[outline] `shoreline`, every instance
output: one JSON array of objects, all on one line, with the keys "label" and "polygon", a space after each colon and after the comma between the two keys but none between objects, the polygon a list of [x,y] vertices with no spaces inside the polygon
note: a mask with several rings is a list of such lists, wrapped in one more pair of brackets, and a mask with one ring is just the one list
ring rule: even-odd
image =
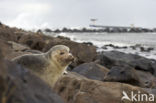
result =
[{"label": "shoreline", "polygon": [[[6,95],[6,98],[12,103],[16,103],[19,99],[21,103],[25,103],[31,100],[33,101],[30,103],[37,103],[41,102],[50,103],[54,100],[54,103],[88,103],[92,102],[97,101],[97,103],[120,103],[121,101],[123,90],[130,96],[131,92],[143,94],[152,95],[154,100],[156,99],[156,94],[155,90],[156,86],[156,60],[147,58],[134,54],[130,54],[122,52],[116,51],[109,51],[97,52],[97,47],[90,43],[80,43],[70,40],[70,38],[62,37],[54,37],[46,35],[42,33],[36,32],[31,32],[16,28],[11,28],[4,25],[0,25],[0,65],[2,69],[0,69],[0,84],[2,93],[11,93],[11,95]],[[54,46],[59,44],[68,46],[71,50],[71,53],[78,59],[74,62],[67,68],[68,72],[67,74],[61,76],[52,89],[46,82],[42,80],[31,71],[28,70],[28,68],[25,68],[20,65],[14,64],[10,60],[21,55],[39,53],[43,53],[47,51]],[[151,52],[154,49],[150,48],[142,48],[141,46],[131,47],[134,48],[139,48],[145,51]],[[110,47],[114,48],[123,49],[112,44],[106,45],[102,48],[106,48]],[[16,87],[12,92],[12,88],[7,87]],[[0,100],[5,97],[1,96],[0,95]],[[127,48],[126,46],[122,48]],[[2,88],[7,88],[7,90]]]},{"label": "shoreline", "polygon": [[[156,48],[153,44],[153,47],[151,43],[150,45],[148,44],[143,44],[139,43],[141,44],[133,43],[129,44],[125,42],[120,43],[120,41],[118,42],[112,41],[114,40],[110,41],[97,41],[96,39],[94,40],[93,36],[91,37],[92,39],[87,38],[88,35],[89,37],[89,33],[85,34],[87,33],[82,34],[78,33],[79,34],[71,33],[61,33],[51,34],[52,33],[48,34],[49,36],[56,37],[60,38],[65,39],[71,40],[79,43],[83,43],[88,45],[92,45],[96,46],[97,50],[97,52],[106,51],[110,51],[114,50],[126,53],[130,53],[146,57],[150,59],[156,59]],[[101,35],[102,38],[102,35],[103,35],[105,39],[108,36],[104,36],[107,34],[98,34],[99,33],[95,34],[91,34],[91,35],[95,35],[95,37],[99,35]],[[119,35],[117,34],[111,34],[109,35],[115,36]],[[128,34],[124,34],[122,35],[126,35]],[[133,34],[129,34],[127,35],[131,35]],[[140,33],[139,35],[141,35]],[[155,35],[154,33],[153,35]]]},{"label": "shoreline", "polygon": [[109,27],[107,28],[96,28],[96,29],[92,27],[93,28],[89,27],[91,28],[86,28],[84,27],[80,29],[75,29],[77,28],[73,29],[64,27],[65,28],[52,30],[48,28],[47,28],[43,30],[41,29],[38,30],[38,32],[42,32],[53,33],[64,33],[62,32],[71,33],[97,33],[95,32],[100,33],[151,33],[149,32],[154,33],[156,32],[156,29],[155,28],[151,29],[147,28],[139,28],[135,27],[137,28],[133,27],[128,29],[121,29],[120,27],[114,28]]}]

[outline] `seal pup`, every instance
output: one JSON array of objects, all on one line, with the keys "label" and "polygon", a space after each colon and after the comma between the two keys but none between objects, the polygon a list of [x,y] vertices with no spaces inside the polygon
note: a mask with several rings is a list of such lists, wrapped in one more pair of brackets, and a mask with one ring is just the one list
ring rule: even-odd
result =
[{"label": "seal pup", "polygon": [[53,87],[55,83],[59,78],[65,71],[69,64],[71,64],[74,60],[74,59],[73,55],[69,52],[70,50],[67,46],[63,45],[57,45],[53,47],[48,51],[49,52],[38,54],[28,54],[17,57],[12,60],[12,61],[25,67],[29,69],[38,76],[42,78],[45,81],[51,86]]}]

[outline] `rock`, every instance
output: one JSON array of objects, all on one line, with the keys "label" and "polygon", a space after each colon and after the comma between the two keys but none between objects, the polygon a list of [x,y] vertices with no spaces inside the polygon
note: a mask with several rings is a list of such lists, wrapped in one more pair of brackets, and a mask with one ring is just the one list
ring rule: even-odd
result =
[{"label": "rock", "polygon": [[116,49],[120,47],[118,46],[116,46],[112,44],[108,44],[104,46],[109,47],[111,47]]},{"label": "rock", "polygon": [[47,28],[43,30],[48,33],[54,32],[50,29],[48,28]]},{"label": "rock", "polygon": [[42,35],[23,35],[19,40],[18,42],[22,44],[24,44],[28,46],[32,49],[38,50],[43,51],[41,50],[45,47],[46,43],[46,40],[43,38],[47,36]]},{"label": "rock", "polygon": [[104,77],[109,70],[106,68],[100,65],[93,62],[89,63],[85,63],[78,66],[73,69],[72,72],[75,72],[84,76],[90,79],[99,80],[103,80]]},{"label": "rock", "polygon": [[38,29],[36,33],[36,34],[41,35],[43,35],[43,31],[40,29]]},{"label": "rock", "polygon": [[26,54],[30,54],[30,52],[27,52],[26,49],[30,49],[29,48],[20,44],[14,43],[14,41],[12,45],[12,43],[7,43],[9,42],[0,39],[0,43],[2,46],[0,47],[4,47],[5,51],[4,56],[5,58],[10,60],[11,59],[17,56],[23,55]]},{"label": "rock", "polygon": [[[151,64],[151,68],[156,68],[156,64],[154,59],[153,62]],[[156,72],[154,70],[154,76],[156,76]]]},{"label": "rock", "polygon": [[93,46],[93,43],[91,42],[83,42],[83,44],[87,44],[89,46]]},{"label": "rock", "polygon": [[103,46],[100,48],[104,49],[108,49],[107,46]]},{"label": "rock", "polygon": [[57,36],[57,38],[62,39],[70,40],[70,38],[62,36]]},{"label": "rock", "polygon": [[120,48],[126,49],[129,47],[126,46],[124,46]]},{"label": "rock", "polygon": [[156,80],[156,77],[151,74],[151,73],[143,71],[137,70],[135,70],[139,80],[138,82],[142,83],[142,86],[140,87],[152,88],[156,88],[156,84],[154,84],[155,81],[153,80]]},{"label": "rock", "polygon": [[24,51],[29,52],[33,54],[39,54],[43,53],[43,52],[36,50],[26,50]]},{"label": "rock", "polygon": [[134,46],[130,46],[130,48],[133,48],[131,49],[136,50],[136,47]]},{"label": "rock", "polygon": [[[143,71],[137,70],[136,71],[136,72],[141,82],[142,81],[145,85],[146,87],[151,88],[152,86],[151,85],[154,79],[155,80],[156,79],[151,73]],[[156,85],[155,86],[156,88]]]},{"label": "rock", "polygon": [[9,44],[11,44],[13,50],[18,51],[24,51],[29,50],[31,49],[27,46],[22,45],[18,43],[12,41],[8,41]]},{"label": "rock", "polygon": [[107,47],[110,47],[114,49],[125,49],[129,47],[125,46],[116,46],[112,44],[108,44],[101,47],[103,49],[107,49]]},{"label": "rock", "polygon": [[147,88],[143,88],[145,91],[151,94],[154,94],[156,97],[156,89]]},{"label": "rock", "polygon": [[6,85],[7,87],[6,83],[5,78],[6,80],[6,69],[5,71],[6,65],[4,65],[3,57],[4,59],[3,55],[4,55],[6,51],[3,46],[4,45],[0,43],[0,46],[2,46],[4,50],[2,51],[1,47],[0,50],[0,68],[1,66],[0,70],[0,103],[1,103],[1,102],[3,103],[7,103],[6,102],[2,102],[2,101],[4,101],[5,100],[4,95],[4,94],[6,90]]},{"label": "rock", "polygon": [[149,52],[153,50],[155,49],[151,47],[146,48],[144,47],[140,47],[140,51],[143,52]]},{"label": "rock", "polygon": [[5,60],[1,58],[2,57],[0,53],[0,67],[1,67],[0,72],[0,103],[63,103],[62,99],[44,82],[40,79],[34,75],[29,71],[28,70],[21,67],[17,65]]},{"label": "rock", "polygon": [[137,49],[141,51],[139,52],[150,52],[155,49],[152,47],[145,47],[140,44],[135,44],[137,45],[131,46],[129,47],[135,50]]},{"label": "rock", "polygon": [[155,49],[152,47],[148,47],[150,48],[147,48],[148,53],[149,52]]},{"label": "rock", "polygon": [[[121,100],[121,99],[123,96],[122,92],[126,93],[131,99],[132,92],[132,90],[134,94],[138,94],[138,93],[147,95],[149,94],[142,89],[138,87],[133,86],[126,84],[114,82],[103,82],[95,80],[91,80],[74,73],[69,73],[69,74],[64,76],[56,83],[55,88],[56,92],[64,99],[65,103],[144,103],[142,102],[138,102],[132,101],[134,102],[130,101],[126,100],[127,99]],[[148,102],[144,102],[145,103],[150,103]],[[154,95],[152,95],[153,97],[154,99]]]},{"label": "rock", "polygon": [[104,80],[105,81],[118,82],[131,84],[137,86],[141,86],[142,85],[139,81],[138,75],[136,74],[135,69],[131,68],[132,67],[119,66],[115,66],[113,67],[112,67],[105,77]]},{"label": "rock", "polygon": [[1,39],[0,40],[0,47],[3,48],[4,53],[3,51],[4,54],[2,55],[6,56],[12,52],[11,46],[5,41]]},{"label": "rock", "polygon": [[145,48],[144,47],[140,47],[140,51],[143,52],[145,52]]},{"label": "rock", "polygon": [[15,28],[11,28],[5,25],[1,25],[3,26],[0,26],[0,37],[2,40],[9,41],[13,41],[17,42],[18,41],[18,37],[19,39],[21,35],[22,36],[24,34],[20,33],[17,34],[16,32],[18,31],[19,32],[23,31],[22,30]]},{"label": "rock", "polygon": [[136,48],[141,48],[142,47],[141,44],[137,44],[129,47],[132,48],[134,50],[138,49]]},{"label": "rock", "polygon": [[122,52],[116,51],[104,51],[106,52],[99,53],[97,57],[97,59],[101,60],[100,61],[100,64],[107,67],[108,68],[112,68],[114,66],[119,65],[117,66],[123,65],[127,65],[132,67],[136,69],[137,70],[141,70],[149,72],[155,75],[156,71],[156,61],[154,60],[148,59],[144,57],[138,55],[132,54],[127,54]]},{"label": "rock", "polygon": [[114,48],[115,46],[112,44],[108,44],[104,46],[108,47],[106,46]]},{"label": "rock", "polygon": [[106,75],[104,79],[104,81],[118,82],[130,84],[136,86],[147,88],[151,88],[152,87],[151,84],[153,79],[155,79],[155,78],[151,73],[143,71],[137,70],[134,69],[134,68],[127,66],[116,66],[112,67],[108,73]]}]

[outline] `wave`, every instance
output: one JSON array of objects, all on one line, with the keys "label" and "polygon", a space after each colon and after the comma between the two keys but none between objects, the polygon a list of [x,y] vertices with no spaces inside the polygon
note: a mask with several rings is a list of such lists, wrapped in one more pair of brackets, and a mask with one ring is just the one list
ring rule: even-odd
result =
[{"label": "wave", "polygon": [[[86,38],[86,39],[82,37],[78,34],[70,33],[59,33],[54,36],[56,37],[61,36],[70,38],[70,40],[75,41],[80,43],[89,42],[94,43],[92,44],[100,48],[105,45],[112,44],[116,46],[122,47],[125,46],[130,46],[133,44],[118,42],[108,41],[104,41],[98,40],[94,38]],[[96,36],[98,36],[96,32],[95,35]],[[86,35],[82,33],[81,35]]]},{"label": "wave", "polygon": [[59,33],[55,36],[58,37],[56,36],[61,36],[66,37],[73,41],[77,40],[76,39],[74,35],[69,35],[66,33]]},{"label": "wave", "polygon": [[[154,50],[150,52],[141,52],[140,47],[142,47],[147,48],[151,46],[150,44],[150,46],[146,44],[139,43],[137,44],[138,43],[131,41],[133,42],[129,42],[130,40],[125,41],[127,42],[117,39],[116,38],[111,40],[112,39],[107,40],[107,38],[104,40],[103,40],[101,35],[103,34],[98,35],[100,34],[96,33],[92,34],[91,35],[86,33],[76,34],[78,33],[59,33],[54,35],[56,36],[54,37],[61,36],[70,38],[70,40],[81,43],[88,42],[89,42],[96,46],[97,48],[98,46],[97,51],[99,52],[104,51],[108,51],[115,50],[127,53],[137,54],[151,59],[156,59],[156,51]],[[115,46],[120,48],[116,48],[109,46],[107,46],[107,49],[103,49],[103,46],[108,45],[110,45],[111,43],[114,47]],[[136,49],[131,48],[131,46],[136,46]],[[105,37],[109,36],[109,34],[105,34],[104,33]],[[122,47],[126,47],[127,48],[122,48]],[[111,34],[112,37],[113,34]],[[118,35],[113,35],[115,36],[116,36]]]}]

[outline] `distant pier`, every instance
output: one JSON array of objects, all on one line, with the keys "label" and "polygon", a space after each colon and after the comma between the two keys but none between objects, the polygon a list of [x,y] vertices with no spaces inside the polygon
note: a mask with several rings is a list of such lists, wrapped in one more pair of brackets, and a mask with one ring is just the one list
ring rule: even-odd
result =
[{"label": "distant pier", "polygon": [[98,28],[96,29],[101,29],[105,30],[109,32],[151,32],[149,31],[153,32],[149,29],[147,28],[138,27],[126,26],[111,26],[97,25],[89,25],[89,27]]},{"label": "distant pier", "polygon": [[133,28],[142,29],[142,27],[132,27],[120,26],[110,26],[98,25],[89,25],[90,27],[103,28],[112,28],[117,29],[115,28],[125,29],[129,29]]}]

